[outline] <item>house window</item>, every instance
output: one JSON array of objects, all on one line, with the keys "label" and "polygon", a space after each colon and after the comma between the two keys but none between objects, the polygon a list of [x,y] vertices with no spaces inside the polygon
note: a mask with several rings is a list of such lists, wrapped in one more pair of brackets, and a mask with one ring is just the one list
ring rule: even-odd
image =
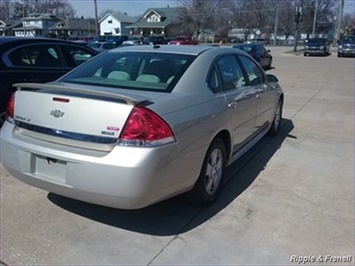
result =
[{"label": "house window", "polygon": [[107,21],[109,22],[107,23],[112,24],[112,19]]},{"label": "house window", "polygon": [[158,16],[154,14],[150,16],[147,20],[149,22],[159,22],[160,20]]}]

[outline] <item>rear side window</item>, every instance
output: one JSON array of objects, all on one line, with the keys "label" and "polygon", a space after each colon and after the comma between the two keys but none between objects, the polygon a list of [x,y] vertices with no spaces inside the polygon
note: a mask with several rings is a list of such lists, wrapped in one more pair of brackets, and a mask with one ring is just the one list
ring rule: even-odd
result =
[{"label": "rear side window", "polygon": [[127,52],[116,51],[108,53],[102,54],[86,64],[78,68],[64,77],[61,81],[73,83],[88,84],[117,88],[121,88],[143,90],[156,90],[168,92],[172,90],[174,85],[186,70],[195,57],[191,55],[142,52]]},{"label": "rear side window", "polygon": [[58,48],[56,45],[31,45],[33,46],[28,46],[12,51],[9,55],[9,60],[14,66],[25,67],[66,67],[65,63],[62,58]]}]

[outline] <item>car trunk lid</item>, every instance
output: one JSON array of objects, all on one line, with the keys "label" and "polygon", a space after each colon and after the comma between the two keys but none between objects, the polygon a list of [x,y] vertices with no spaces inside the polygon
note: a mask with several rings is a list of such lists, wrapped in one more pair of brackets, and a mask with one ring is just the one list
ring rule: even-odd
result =
[{"label": "car trunk lid", "polygon": [[16,94],[14,116],[16,127],[22,134],[43,140],[62,144],[72,146],[97,150],[111,150],[116,144],[122,129],[133,107],[139,103],[149,99],[146,97],[133,97],[122,94],[92,90],[93,89],[75,89],[60,85],[46,84],[28,84],[24,83],[15,85],[19,90]]}]

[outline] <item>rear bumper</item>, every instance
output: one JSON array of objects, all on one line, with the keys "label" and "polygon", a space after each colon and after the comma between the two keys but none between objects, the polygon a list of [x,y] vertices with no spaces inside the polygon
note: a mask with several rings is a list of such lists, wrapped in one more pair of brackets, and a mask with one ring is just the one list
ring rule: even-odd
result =
[{"label": "rear bumper", "polygon": [[30,185],[64,196],[100,205],[124,209],[136,209],[141,208],[183,192],[191,188],[198,176],[200,165],[193,159],[197,154],[187,154],[183,156],[177,154],[175,144],[157,148],[141,148],[117,146],[109,153],[91,151],[75,148],[69,148],[65,146],[33,139],[19,134],[11,123],[5,123],[1,131],[1,141],[2,163],[6,170],[14,177]]}]

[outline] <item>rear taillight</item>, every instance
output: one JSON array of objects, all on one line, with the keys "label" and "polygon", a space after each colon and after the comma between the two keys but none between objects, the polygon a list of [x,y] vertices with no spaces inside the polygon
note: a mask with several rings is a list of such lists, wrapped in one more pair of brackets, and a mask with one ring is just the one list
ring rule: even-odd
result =
[{"label": "rear taillight", "polygon": [[176,141],[172,130],[170,127],[162,118],[152,111],[142,106],[137,106],[139,107],[134,107],[123,128],[119,141],[119,145],[138,146],[144,146],[148,147],[155,146],[159,146]]},{"label": "rear taillight", "polygon": [[12,124],[14,121],[14,113],[15,93],[12,93],[12,94],[8,103],[6,111],[7,121],[11,122]]}]

